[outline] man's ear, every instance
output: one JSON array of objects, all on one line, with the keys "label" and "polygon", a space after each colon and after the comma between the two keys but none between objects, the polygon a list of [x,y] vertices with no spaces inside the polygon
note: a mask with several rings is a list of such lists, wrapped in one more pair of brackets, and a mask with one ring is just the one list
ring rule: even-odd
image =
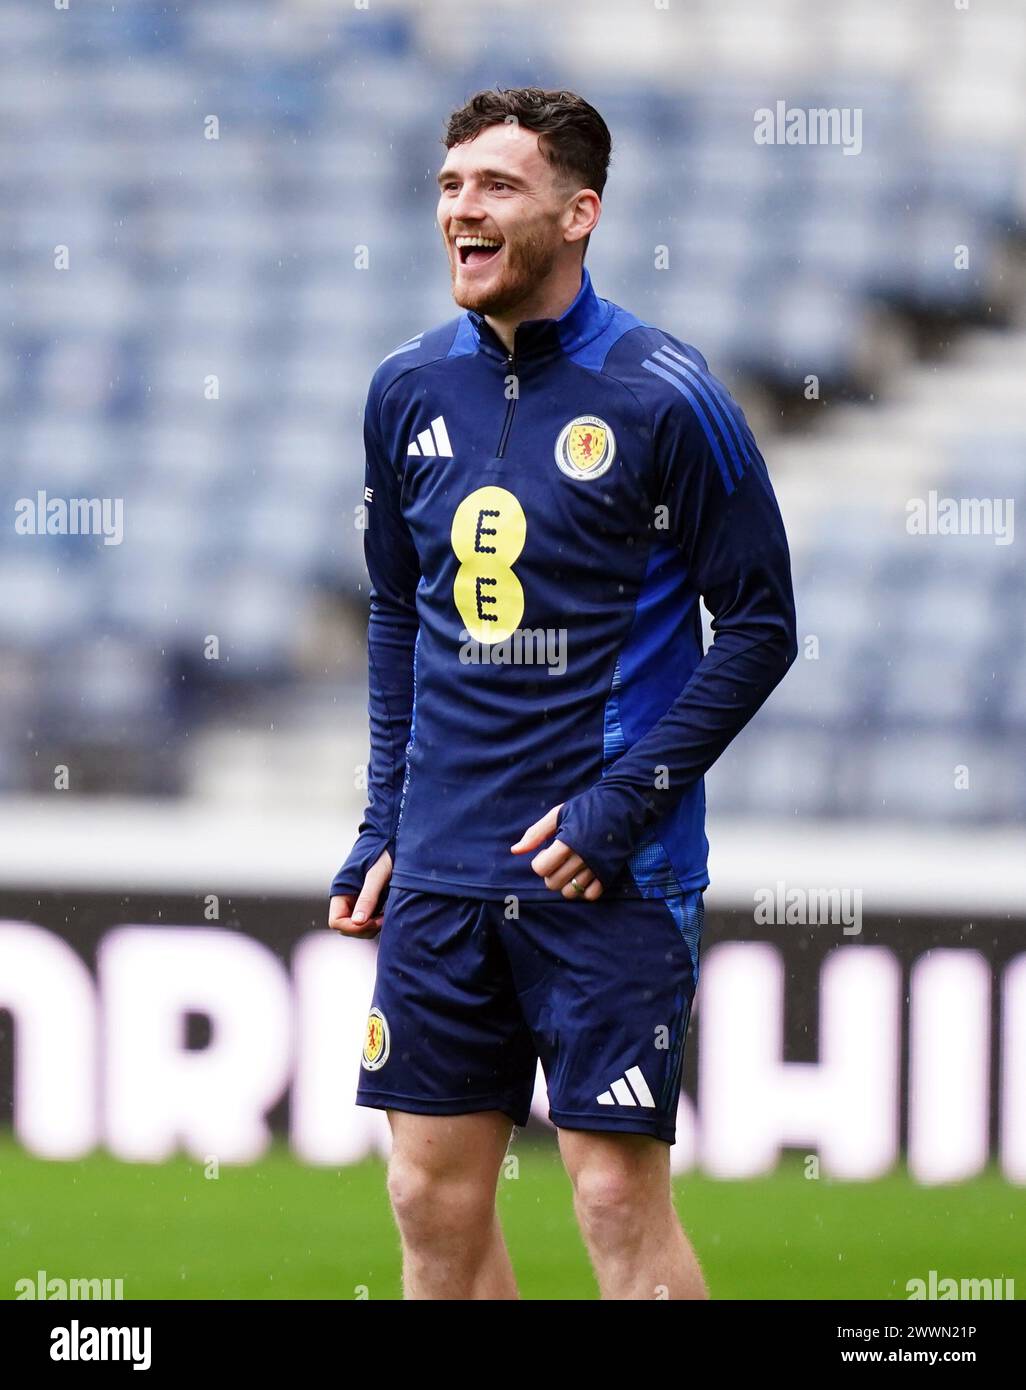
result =
[{"label": "man's ear", "polygon": [[595,229],[601,214],[601,201],[593,189],[576,190],[568,203],[564,219],[564,234],[567,241],[574,242],[581,241]]}]

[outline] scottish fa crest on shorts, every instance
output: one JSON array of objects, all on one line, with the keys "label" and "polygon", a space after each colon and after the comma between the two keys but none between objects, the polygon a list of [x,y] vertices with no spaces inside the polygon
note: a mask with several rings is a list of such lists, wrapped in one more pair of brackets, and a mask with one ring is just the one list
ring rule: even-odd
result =
[{"label": "scottish fa crest on shorts", "polygon": [[616,448],[614,435],[610,427],[598,417],[580,416],[567,423],[560,432],[555,446],[555,460],[561,471],[568,476],[580,480],[589,480],[599,477],[609,469],[614,459]]},{"label": "scottish fa crest on shorts", "polygon": [[384,1015],[379,1008],[374,1007],[370,1011],[367,1022],[362,1062],[364,1068],[370,1071],[377,1070],[387,1061],[390,1047],[389,1029]]}]

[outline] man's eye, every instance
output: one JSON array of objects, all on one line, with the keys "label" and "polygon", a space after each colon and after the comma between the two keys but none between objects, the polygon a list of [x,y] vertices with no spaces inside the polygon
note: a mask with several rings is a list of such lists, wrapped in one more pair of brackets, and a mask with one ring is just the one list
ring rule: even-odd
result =
[{"label": "man's eye", "polygon": [[492,187],[499,189],[504,189],[508,187],[505,183],[499,182],[493,182]]}]

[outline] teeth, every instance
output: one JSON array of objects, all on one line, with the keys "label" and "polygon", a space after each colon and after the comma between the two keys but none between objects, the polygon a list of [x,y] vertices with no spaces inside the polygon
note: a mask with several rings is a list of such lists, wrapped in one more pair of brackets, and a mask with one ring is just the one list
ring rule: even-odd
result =
[{"label": "teeth", "polygon": [[455,243],[458,248],[469,246],[490,247],[498,248],[501,244],[498,240],[480,236],[466,236],[456,236]]}]

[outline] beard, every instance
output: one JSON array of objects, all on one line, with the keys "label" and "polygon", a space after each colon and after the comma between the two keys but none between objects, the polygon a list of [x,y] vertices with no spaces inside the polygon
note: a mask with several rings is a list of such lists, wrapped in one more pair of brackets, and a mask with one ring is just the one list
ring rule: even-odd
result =
[{"label": "beard", "polygon": [[501,274],[487,285],[475,286],[458,282],[458,269],[450,262],[452,292],[456,305],[479,313],[496,315],[508,313],[526,300],[552,271],[556,261],[558,243],[550,236],[540,231],[526,232],[505,241],[501,253],[503,264]]}]

